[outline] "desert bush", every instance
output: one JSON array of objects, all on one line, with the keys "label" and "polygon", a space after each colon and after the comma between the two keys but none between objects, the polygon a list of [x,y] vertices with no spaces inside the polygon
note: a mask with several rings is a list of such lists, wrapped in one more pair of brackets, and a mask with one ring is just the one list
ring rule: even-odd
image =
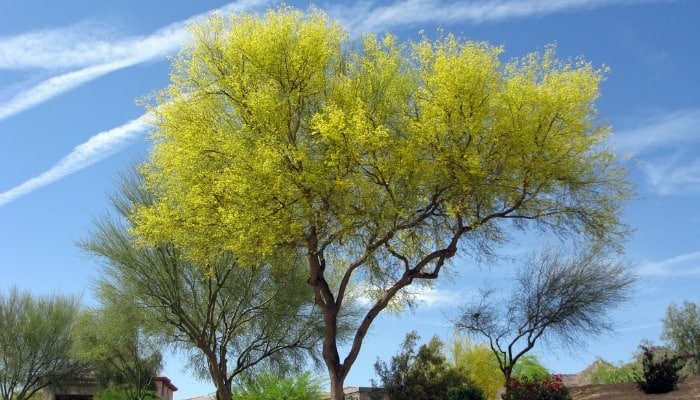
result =
[{"label": "desert bush", "polygon": [[569,392],[559,375],[551,375],[543,380],[531,381],[524,379],[512,378],[510,379],[505,392],[502,397],[503,400],[572,400]]},{"label": "desert bush", "polygon": [[653,348],[641,346],[643,351],[642,358],[642,374],[637,382],[638,388],[645,393],[650,394],[655,394],[666,393],[675,390],[679,379],[679,370],[684,366],[684,358],[680,356],[670,354],[664,351],[655,351]]}]

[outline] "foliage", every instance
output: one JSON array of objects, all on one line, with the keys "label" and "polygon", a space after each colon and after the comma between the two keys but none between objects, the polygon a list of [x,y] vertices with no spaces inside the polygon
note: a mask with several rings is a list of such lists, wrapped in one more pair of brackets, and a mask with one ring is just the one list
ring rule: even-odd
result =
[{"label": "foliage", "polygon": [[5,293],[0,293],[0,400],[27,400],[45,387],[55,387],[80,378],[87,372],[86,365],[75,358],[72,352],[72,332],[79,310],[78,298],[70,296],[44,296],[36,297],[28,292],[21,292],[14,288]]},{"label": "foliage", "polygon": [[512,375],[520,380],[531,381],[543,381],[550,378],[550,371],[540,363],[536,355],[526,354],[519,359],[517,364],[514,365]]},{"label": "foliage", "polygon": [[697,304],[685,300],[681,308],[672,303],[667,309],[663,324],[662,338],[666,341],[676,354],[682,355],[686,358],[686,362],[683,368],[680,372],[682,376],[695,375],[700,375],[700,309]]},{"label": "foliage", "polygon": [[474,383],[464,383],[458,386],[449,388],[446,393],[445,400],[486,400],[487,398],[483,390]]},{"label": "foliage", "polygon": [[582,379],[589,384],[608,384],[631,383],[636,382],[638,377],[641,373],[640,363],[635,361],[622,364],[616,366],[598,358],[594,363],[594,368],[586,372],[582,375]]},{"label": "foliage", "polygon": [[675,390],[679,379],[679,371],[683,366],[684,360],[682,356],[672,355],[664,351],[659,352],[652,348],[642,346],[643,353],[642,364],[642,375],[637,382],[638,388],[645,393],[650,394],[655,394],[666,393]]},{"label": "foliage", "polygon": [[313,377],[309,372],[293,377],[281,376],[275,373],[268,372],[264,372],[233,391],[233,400],[323,400],[321,389],[323,384],[322,380]]},{"label": "foliage", "polygon": [[[496,356],[489,346],[482,343],[472,344],[468,336],[455,335],[451,343],[450,358],[455,368],[462,375],[483,391],[485,398],[492,399],[496,397],[498,391],[504,387],[503,376]],[[521,380],[534,381],[541,381],[550,377],[550,371],[543,366],[535,355],[525,354],[519,359],[512,372],[512,376]]]},{"label": "foliage", "polygon": [[497,393],[503,386],[503,379],[498,362],[494,354],[487,345],[479,343],[473,344],[468,336],[455,335],[451,343],[450,350],[450,360],[460,375],[470,380],[476,386],[483,391],[485,398],[490,399],[496,398]]},{"label": "foliage", "polygon": [[[411,399],[437,400],[446,398],[448,390],[452,388],[460,388],[464,385],[473,386],[472,382],[460,374],[458,370],[450,365],[444,355],[444,344],[439,338],[434,337],[426,344],[421,345],[416,352],[416,345],[419,337],[414,330],[413,332],[408,333],[402,345],[401,351],[396,355],[392,357],[389,365],[379,359],[374,365],[375,371],[380,378],[382,390],[381,396],[387,396],[390,400]],[[372,385],[377,386],[375,381]]]},{"label": "foliage", "polygon": [[503,400],[572,400],[568,390],[564,385],[560,376],[556,375],[552,375],[542,380],[535,380],[533,381],[525,379],[511,378],[508,385],[506,385],[506,391],[502,397]]},{"label": "foliage", "polygon": [[[137,244],[129,233],[133,208],[153,203],[153,195],[143,187],[139,173],[131,172],[124,175],[119,193],[111,199],[118,214],[98,221],[88,240],[83,241],[82,247],[105,261],[97,283],[98,295],[109,303],[113,299],[130,299],[137,307],[130,309],[141,314],[132,316],[127,326],[134,321],[149,335],[190,355],[190,369],[200,377],[212,379],[219,400],[230,399],[233,380],[265,367],[280,372],[297,369],[307,361],[309,356],[315,357],[315,344],[321,335],[319,323],[310,317],[313,310],[312,293],[307,286],[298,284],[302,277],[299,269],[288,270],[271,264],[239,267],[233,254],[220,252],[205,266],[190,263],[173,244],[163,243],[156,245]],[[278,260],[278,264],[289,266],[297,261],[291,258]],[[135,337],[125,334],[125,341]]]},{"label": "foliage", "polygon": [[100,387],[107,390],[109,396],[124,396],[128,400],[141,400],[151,398],[154,388],[154,380],[163,363],[159,345],[149,338],[143,331],[144,321],[144,310],[136,306],[133,298],[104,292],[97,294],[103,305],[99,308],[83,310],[74,329],[74,347],[76,354],[91,365],[95,379]]},{"label": "foliage", "polygon": [[609,309],[619,305],[628,298],[628,293],[635,281],[635,277],[626,266],[607,257],[600,247],[594,246],[572,255],[567,255],[562,251],[547,250],[528,260],[524,266],[518,270],[515,285],[507,299],[493,299],[493,291],[485,291],[479,302],[465,306],[455,324],[457,328],[471,334],[485,337],[497,358],[506,383],[512,375],[518,360],[533,348],[540,338],[556,339],[562,344],[573,347],[582,344],[583,338],[590,338],[612,329],[612,322],[608,320],[606,314]]},{"label": "foliage", "polygon": [[[403,288],[435,280],[459,251],[486,255],[513,230],[536,226],[568,237],[581,235],[615,246],[628,230],[620,221],[620,210],[631,194],[616,153],[605,145],[610,129],[599,122],[594,103],[606,72],[581,59],[558,60],[553,47],[502,64],[499,58],[504,49],[484,43],[463,41],[452,35],[400,44],[393,35],[354,38],[316,9],[306,13],[283,7],[260,16],[249,14],[217,15],[192,28],[193,40],[174,61],[170,84],[147,104],[152,117],[154,148],[144,168],[148,188],[156,194],[157,202],[137,208],[133,230],[144,243],[172,243],[198,265],[205,266],[224,249],[236,255],[239,266],[257,265],[272,257],[305,256],[305,281],[311,285],[325,328],[323,354],[335,400],[342,396],[342,383],[357,358],[363,340],[376,316],[391,305],[400,309],[407,304]],[[370,302],[344,358],[338,353],[337,322],[344,311],[346,295],[359,286],[369,293]]]},{"label": "foliage", "polygon": [[[133,399],[133,393],[139,392],[142,389],[138,388],[119,387],[113,386],[109,386],[99,391],[95,396],[96,400],[129,400]],[[152,390],[144,392],[141,398],[144,400],[155,400],[159,399]]]}]

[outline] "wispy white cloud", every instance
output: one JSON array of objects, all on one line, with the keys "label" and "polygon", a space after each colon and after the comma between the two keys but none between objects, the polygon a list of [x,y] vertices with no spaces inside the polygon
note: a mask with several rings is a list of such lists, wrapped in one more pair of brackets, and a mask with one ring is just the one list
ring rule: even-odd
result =
[{"label": "wispy white cloud", "polygon": [[55,76],[20,92],[0,104],[0,121],[40,104],[111,72],[145,62],[161,58],[177,50],[188,37],[185,21],[167,26],[146,37],[135,37],[113,42],[91,39],[98,34],[86,31],[82,32],[76,27],[48,31],[34,32],[6,39],[0,38],[0,69],[62,69],[79,67],[80,69]]},{"label": "wispy white cloud", "polygon": [[424,288],[420,288],[414,295],[415,300],[429,307],[447,305],[457,305],[464,300],[464,294],[452,290],[426,287]]},{"label": "wispy white cloud", "polygon": [[[169,54],[175,53],[190,36],[186,28],[189,24],[202,19],[214,12],[213,10],[167,26],[147,36],[139,36],[111,41],[101,38],[108,35],[84,24],[63,28],[33,32],[10,37],[0,38],[0,69],[40,69],[59,70],[69,68],[81,68],[77,70],[55,76],[16,94],[6,101],[0,104],[0,120],[10,117],[109,73],[124,68],[150,61],[164,58]],[[235,12],[268,4],[267,0],[251,0],[228,4],[220,10],[224,12]]]},{"label": "wispy white cloud", "polygon": [[[393,299],[390,305],[390,309],[397,310],[403,310],[405,307],[405,301],[410,301],[416,304],[423,305],[428,307],[451,306],[457,306],[467,299],[476,295],[475,291],[470,292],[466,295],[462,292],[446,289],[437,288],[430,285],[422,285],[418,284],[409,286],[401,290],[396,298]],[[374,304],[373,296],[366,295],[375,290],[370,290],[364,284],[354,288],[354,292],[353,299],[359,304],[366,307]]]},{"label": "wispy white cloud", "polygon": [[76,71],[56,76],[42,82],[15,95],[7,101],[0,104],[0,121],[10,117],[62,94],[110,72],[120,69],[133,64],[132,60],[123,60],[84,68]]},{"label": "wispy white cloud", "polygon": [[136,36],[111,41],[100,37],[108,35],[90,27],[86,29],[84,24],[75,25],[70,27],[30,32],[10,37],[0,37],[0,69],[16,70],[37,69],[63,69],[78,68],[108,63],[118,60],[131,60],[138,62],[154,57],[160,57],[167,53],[178,49],[182,42],[187,39],[186,21],[172,24],[155,32],[148,36]]},{"label": "wispy white cloud", "polygon": [[655,191],[661,194],[669,194],[695,192],[700,191],[700,156],[697,150],[700,145],[700,109],[686,109],[672,112],[659,113],[650,117],[642,118],[632,127],[617,132],[613,139],[613,145],[621,152],[631,154],[638,163],[642,171],[646,176],[648,181]]},{"label": "wispy white cloud", "polygon": [[638,273],[642,276],[660,276],[664,277],[681,276],[696,275],[700,274],[700,251],[675,256],[664,260],[653,262],[649,262],[644,264],[639,268]]},{"label": "wispy white cloud", "polygon": [[679,162],[676,158],[672,157],[664,160],[658,160],[643,164],[642,167],[646,174],[650,183],[659,194],[666,195],[695,193],[700,192],[700,159],[684,162]]},{"label": "wispy white cloud", "polygon": [[544,15],[573,10],[598,8],[612,5],[646,3],[663,0],[563,0],[552,1],[532,0],[483,0],[461,1],[425,0],[409,0],[407,1],[396,1],[390,5],[377,6],[374,2],[364,1],[355,3],[351,6],[341,5],[329,6],[328,10],[330,14],[342,20],[351,28],[366,31],[374,31],[395,26],[403,26],[437,22],[444,23],[469,21],[467,22],[478,23]]},{"label": "wispy white cloud", "polygon": [[43,187],[73,173],[85,168],[113,154],[121,149],[136,137],[144,133],[148,128],[147,115],[145,114],[138,118],[118,127],[96,134],[85,142],[75,147],[73,151],[48,170],[37,176],[26,181],[19,185],[0,194],[0,207],[5,205],[33,191]]},{"label": "wispy white cloud", "polygon": [[190,24],[205,18],[218,10],[225,12],[237,12],[249,9],[253,9],[269,4],[270,0],[249,0],[230,3],[217,10],[212,10],[166,26],[147,36],[133,36],[112,40],[113,33],[89,23],[82,23],[66,27],[34,31],[12,36],[0,37],[0,69],[24,70],[29,69],[69,69],[121,62],[126,66],[162,57],[179,49],[184,41],[188,39],[189,34],[186,28]]},{"label": "wispy white cloud", "polygon": [[685,109],[669,112],[660,112],[637,120],[632,127],[623,128],[614,134],[613,143],[619,151],[636,155],[675,148],[679,145],[690,142],[700,142],[700,109]]}]

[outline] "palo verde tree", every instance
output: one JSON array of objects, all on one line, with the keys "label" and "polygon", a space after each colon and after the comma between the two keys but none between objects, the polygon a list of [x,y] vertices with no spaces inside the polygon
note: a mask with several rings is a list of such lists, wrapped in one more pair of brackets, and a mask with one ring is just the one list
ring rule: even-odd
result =
[{"label": "palo verde tree", "polygon": [[[115,299],[129,299],[138,309],[141,331],[189,355],[191,369],[201,378],[210,378],[216,388],[217,400],[229,400],[232,396],[232,386],[237,378],[242,385],[247,374],[264,368],[277,372],[301,369],[310,358],[318,359],[317,350],[322,325],[313,316],[313,296],[308,286],[301,284],[300,269],[285,270],[272,263],[241,267],[230,253],[221,250],[204,265],[194,264],[182,256],[180,251],[168,242],[151,246],[137,244],[127,230],[133,225],[130,217],[135,207],[152,205],[154,198],[143,186],[140,174],[132,171],[123,177],[119,193],[112,198],[117,214],[98,221],[89,238],[81,243],[84,249],[104,260],[97,286],[99,297],[110,303]],[[285,267],[295,261],[285,258]]]},{"label": "palo verde tree", "polygon": [[625,264],[607,257],[600,247],[592,247],[571,255],[550,249],[530,258],[517,272],[514,286],[507,297],[495,298],[493,290],[485,290],[480,300],[464,307],[456,324],[457,329],[485,338],[496,357],[507,386],[518,362],[531,350],[540,339],[555,340],[564,345],[574,348],[583,344],[585,340],[601,334],[612,329],[612,323],[607,315],[610,310],[628,300],[629,292],[636,280],[634,275]]},{"label": "palo verde tree", "polygon": [[72,352],[72,331],[80,310],[77,298],[70,296],[44,296],[36,297],[27,292],[21,292],[14,288],[5,293],[0,293],[0,400],[27,400],[46,387],[57,387],[84,377],[88,366],[76,358]]},{"label": "palo verde tree", "polygon": [[[469,257],[506,239],[510,230],[534,226],[617,244],[627,230],[619,221],[620,207],[629,197],[629,186],[614,152],[605,145],[610,129],[598,121],[595,103],[604,71],[583,60],[557,60],[553,47],[501,64],[502,48],[479,42],[462,41],[452,35],[403,44],[390,34],[381,38],[370,34],[354,39],[338,24],[319,11],[302,12],[284,7],[259,16],[248,14],[218,15],[192,28],[194,38],[174,61],[170,85],[151,100],[153,150],[144,168],[148,188],[156,194],[157,203],[136,210],[134,232],[146,243],[172,242],[200,265],[207,266],[212,249],[232,251],[240,266],[255,265],[271,257],[304,255],[306,276],[325,327],[322,352],[329,375],[333,400],[342,398],[344,380],[358,356],[364,338],[377,315],[392,303],[400,307],[406,286],[429,284],[460,250]],[[347,354],[340,355],[337,338],[338,322],[353,287],[365,290],[370,302],[356,328]]]}]

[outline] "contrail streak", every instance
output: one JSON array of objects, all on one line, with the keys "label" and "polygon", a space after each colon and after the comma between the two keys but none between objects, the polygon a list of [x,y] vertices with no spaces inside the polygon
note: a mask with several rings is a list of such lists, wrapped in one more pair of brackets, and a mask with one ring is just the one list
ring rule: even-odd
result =
[{"label": "contrail streak", "polygon": [[118,127],[98,133],[83,143],[75,147],[73,151],[48,170],[39,175],[24,182],[0,194],[0,207],[5,205],[31,192],[63,178],[64,177],[89,166],[113,154],[125,146],[128,142],[146,131],[148,126],[146,113],[140,117]]}]

